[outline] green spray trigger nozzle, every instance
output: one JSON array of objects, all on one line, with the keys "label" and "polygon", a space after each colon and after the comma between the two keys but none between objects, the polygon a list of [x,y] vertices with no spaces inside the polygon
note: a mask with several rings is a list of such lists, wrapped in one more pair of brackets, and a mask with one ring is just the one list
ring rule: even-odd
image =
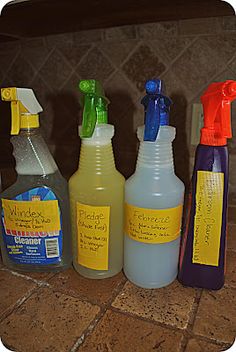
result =
[{"label": "green spray trigger nozzle", "polygon": [[96,124],[107,124],[107,108],[109,101],[105,96],[104,90],[103,90],[102,86],[99,81],[93,80],[81,80],[79,84],[79,90],[84,94],[83,101],[84,108],[83,111],[83,115],[82,128],[80,132],[80,138],[88,138],[92,137]]}]

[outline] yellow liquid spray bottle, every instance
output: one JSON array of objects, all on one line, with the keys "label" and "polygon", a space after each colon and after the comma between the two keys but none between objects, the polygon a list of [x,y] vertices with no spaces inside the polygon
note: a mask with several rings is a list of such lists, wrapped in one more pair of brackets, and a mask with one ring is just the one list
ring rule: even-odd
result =
[{"label": "yellow liquid spray bottle", "polygon": [[82,140],[80,153],[79,168],[72,176],[69,181],[69,187],[71,207],[73,242],[73,263],[76,270],[85,277],[95,279],[111,277],[122,271],[123,261],[123,207],[124,177],[116,170],[111,139],[114,134],[114,126],[107,124],[107,106],[109,102],[99,82],[94,80],[82,80],[79,84],[79,89],[84,95],[84,99],[83,122],[79,129],[79,133]]}]

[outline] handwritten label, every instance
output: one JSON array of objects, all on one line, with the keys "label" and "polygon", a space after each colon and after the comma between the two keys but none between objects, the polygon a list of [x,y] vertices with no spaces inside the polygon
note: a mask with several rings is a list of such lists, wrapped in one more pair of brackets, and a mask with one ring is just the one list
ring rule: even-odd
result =
[{"label": "handwritten label", "polygon": [[193,253],[192,262],[195,263],[214,266],[218,266],[219,264],[220,241],[222,221],[223,201],[224,173],[203,171],[198,171],[197,174],[196,203],[196,211],[194,221],[194,230]]},{"label": "handwritten label", "polygon": [[109,230],[110,208],[109,206],[95,206],[85,205],[81,203],[77,202],[77,219],[78,241],[78,263],[81,265],[91,269],[98,270],[108,270],[109,246]]},{"label": "handwritten label", "polygon": [[4,214],[4,218],[5,228],[9,230],[17,231],[21,233],[24,232],[29,233],[34,232],[49,232],[60,231],[61,228],[60,223],[60,214],[57,200],[41,201],[18,201],[12,200],[2,199],[2,203]]},{"label": "handwritten label", "polygon": [[141,208],[130,205],[126,203],[125,206],[125,231],[132,239],[140,242],[154,244],[170,242],[178,238],[180,234],[181,223],[182,213],[182,205],[177,206],[179,207],[164,209],[149,209]]}]

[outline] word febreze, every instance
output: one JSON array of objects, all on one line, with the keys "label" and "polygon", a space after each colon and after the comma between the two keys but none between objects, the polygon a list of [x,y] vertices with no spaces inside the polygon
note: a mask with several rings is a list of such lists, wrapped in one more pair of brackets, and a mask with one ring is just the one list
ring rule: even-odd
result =
[{"label": "word febreze", "polygon": [[141,212],[135,210],[134,213],[134,217],[137,217],[139,220],[144,221],[149,221],[157,223],[162,223],[162,224],[168,223],[170,222],[170,218],[169,216],[159,217],[161,216],[156,217],[158,216],[147,216],[142,213],[139,213]]}]

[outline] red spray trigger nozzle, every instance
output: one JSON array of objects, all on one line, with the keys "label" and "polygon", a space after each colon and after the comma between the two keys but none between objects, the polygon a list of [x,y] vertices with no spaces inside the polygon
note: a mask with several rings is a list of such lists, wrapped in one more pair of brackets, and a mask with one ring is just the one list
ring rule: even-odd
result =
[{"label": "red spray trigger nozzle", "polygon": [[226,85],[227,93],[229,94],[227,94],[230,98],[231,96],[234,97],[236,96],[236,82],[234,81],[227,81],[229,82],[227,86]]},{"label": "red spray trigger nozzle", "polygon": [[236,81],[228,80],[224,82],[213,83],[209,86],[201,98],[203,106],[204,114],[204,126],[201,131],[201,144],[219,146],[226,145],[227,141],[226,139],[232,137],[230,111],[231,107],[230,105],[233,100],[236,99]]}]

